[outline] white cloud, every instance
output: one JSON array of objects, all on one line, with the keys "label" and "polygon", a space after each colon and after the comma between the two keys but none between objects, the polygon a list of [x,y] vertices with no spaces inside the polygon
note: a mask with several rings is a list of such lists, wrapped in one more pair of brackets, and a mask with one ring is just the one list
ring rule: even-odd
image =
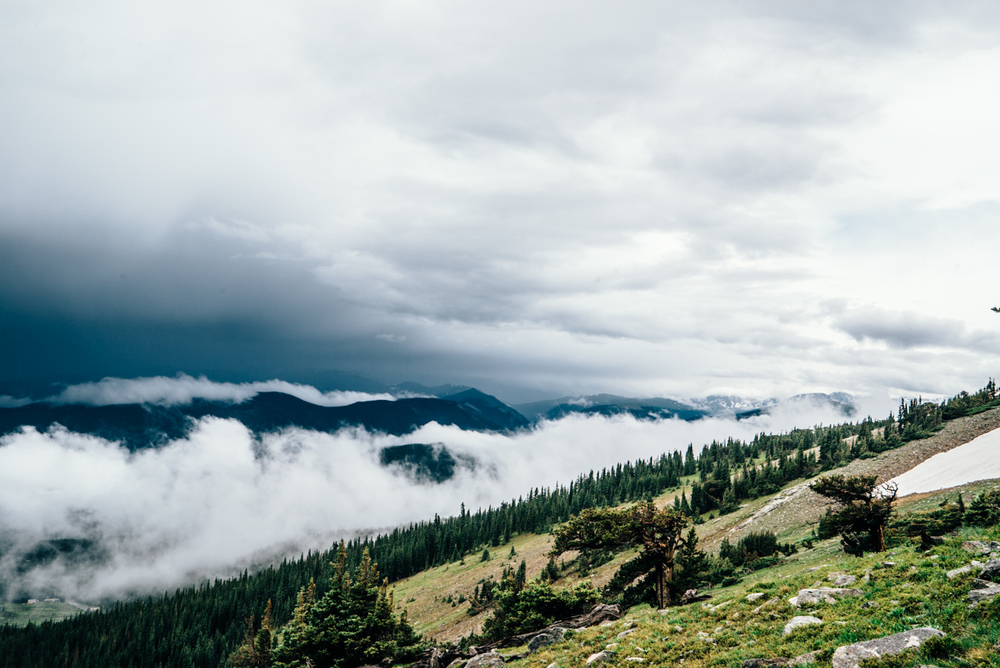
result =
[{"label": "white cloud", "polygon": [[105,405],[139,403],[169,406],[189,404],[196,398],[214,401],[241,403],[262,392],[282,392],[319,406],[343,406],[362,401],[385,400],[395,400],[394,395],[343,391],[322,392],[311,386],[291,383],[279,380],[245,383],[228,383],[212,381],[203,376],[196,378],[181,373],[174,377],[157,377],[126,379],[120,378],[105,378],[100,381],[67,386],[61,393],[45,400],[53,403],[66,404],[77,403],[95,405]]},{"label": "white cloud", "polygon": [[[91,600],[132,591],[156,591],[234,572],[264,555],[296,554],[301,550],[328,547],[338,532],[356,532],[455,514],[463,501],[472,510],[523,496],[530,488],[566,484],[587,471],[729,437],[749,439],[756,433],[842,420],[835,412],[817,407],[790,406],[785,413],[742,421],[723,420],[642,422],[628,417],[613,418],[572,416],[514,436],[473,432],[431,423],[404,438],[380,436],[352,429],[330,434],[292,429],[255,438],[238,421],[209,418],[198,421],[187,437],[158,448],[131,453],[113,443],[59,429],[40,434],[32,428],[0,438],[0,530],[22,548],[45,538],[91,538],[110,554],[108,562],[67,571],[60,564],[30,572],[28,584]],[[455,478],[442,485],[419,483],[378,464],[378,451],[385,446],[411,442],[444,443],[453,453],[472,456],[481,463],[475,470],[459,469]],[[13,573],[16,548],[0,564],[11,592],[19,582]]]}]

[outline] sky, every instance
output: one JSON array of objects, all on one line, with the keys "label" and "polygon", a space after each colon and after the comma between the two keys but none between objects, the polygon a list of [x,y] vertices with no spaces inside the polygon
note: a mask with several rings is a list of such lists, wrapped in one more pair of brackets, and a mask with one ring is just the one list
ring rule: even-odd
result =
[{"label": "sky", "polygon": [[227,382],[308,381],[317,373],[336,369],[385,382],[471,384],[511,402],[600,391],[633,396],[778,395],[837,390],[879,397],[946,395],[979,388],[1000,370],[1000,322],[996,254],[1000,244],[1000,8],[989,2],[640,2],[304,2],[5,2],[0,8],[0,395],[38,382],[189,375]]}]

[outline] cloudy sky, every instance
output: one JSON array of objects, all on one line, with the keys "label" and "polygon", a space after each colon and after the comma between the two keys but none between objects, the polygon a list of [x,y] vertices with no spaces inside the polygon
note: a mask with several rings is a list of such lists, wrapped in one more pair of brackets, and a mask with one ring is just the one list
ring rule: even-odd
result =
[{"label": "cloudy sky", "polygon": [[40,379],[79,380],[185,372],[234,381],[302,378],[310,371],[338,369],[388,382],[470,383],[512,401],[573,393],[687,396],[724,393],[764,396],[838,390],[895,396],[975,390],[1000,371],[997,259],[1000,241],[1000,10],[993,2],[546,2],[120,3],[4,3],[0,16],[0,381],[10,387]]}]

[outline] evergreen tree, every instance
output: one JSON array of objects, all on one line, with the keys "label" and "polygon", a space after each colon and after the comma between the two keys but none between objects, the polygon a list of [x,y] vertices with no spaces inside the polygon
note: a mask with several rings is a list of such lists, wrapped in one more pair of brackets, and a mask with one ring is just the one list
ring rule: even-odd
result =
[{"label": "evergreen tree", "polygon": [[630,545],[641,545],[642,551],[639,558],[651,565],[656,593],[657,605],[662,609],[671,603],[674,577],[674,558],[676,550],[683,541],[681,533],[688,522],[687,517],[670,509],[657,510],[651,502],[641,502],[634,507],[623,509],[588,509],[555,530],[555,542],[550,554],[554,557],[570,550],[582,551],[620,549]]},{"label": "evergreen tree", "polygon": [[818,480],[809,486],[814,492],[832,499],[843,508],[833,516],[832,521],[844,540],[845,550],[852,554],[861,555],[865,546],[856,538],[856,534],[868,534],[868,550],[879,552],[885,551],[885,528],[892,513],[892,507],[896,498],[897,488],[894,483],[876,486],[876,475],[864,476],[829,475]]}]

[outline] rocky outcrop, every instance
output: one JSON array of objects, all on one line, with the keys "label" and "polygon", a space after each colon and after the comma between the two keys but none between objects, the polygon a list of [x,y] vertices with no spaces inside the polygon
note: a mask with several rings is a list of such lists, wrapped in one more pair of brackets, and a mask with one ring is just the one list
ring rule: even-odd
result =
[{"label": "rocky outcrop", "polygon": [[964,541],[962,544],[962,549],[975,554],[988,554],[995,551],[1000,551],[1000,542],[992,541]]},{"label": "rocky outcrop", "polygon": [[1000,593],[1000,584],[982,589],[976,589],[969,592],[968,599],[971,603],[975,604],[992,599]]},{"label": "rocky outcrop", "polygon": [[479,647],[479,651],[484,651],[519,646],[529,643],[537,636],[558,628],[565,630],[572,629],[585,628],[620,619],[622,613],[620,605],[598,604],[587,613],[564,620],[558,621],[542,629],[528,633],[502,639]]},{"label": "rocky outcrop", "polygon": [[492,651],[474,656],[465,664],[465,668],[503,668],[505,664],[503,657],[497,653]]},{"label": "rocky outcrop", "polygon": [[906,650],[919,647],[923,642],[932,637],[944,637],[944,632],[931,628],[923,627],[872,640],[856,643],[838,648],[833,655],[832,662],[833,668],[858,668],[861,661],[868,659],[876,659],[886,656],[898,654]]},{"label": "rocky outcrop", "polygon": [[557,643],[563,640],[567,630],[565,627],[551,627],[535,635],[528,643],[528,647],[529,653],[533,653],[544,647]]},{"label": "rocky outcrop", "polygon": [[983,567],[979,577],[982,579],[995,582],[1000,580],[1000,559],[989,559]]}]

